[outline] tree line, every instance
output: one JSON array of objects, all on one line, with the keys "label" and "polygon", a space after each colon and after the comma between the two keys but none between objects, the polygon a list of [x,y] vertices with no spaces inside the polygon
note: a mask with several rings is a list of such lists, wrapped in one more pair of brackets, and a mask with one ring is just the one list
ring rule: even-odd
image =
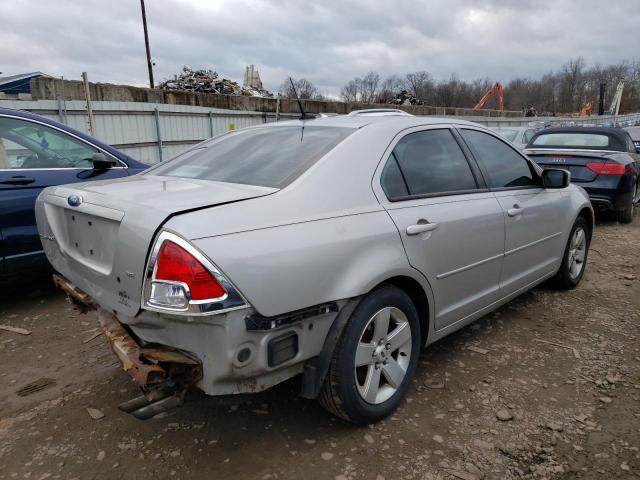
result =
[{"label": "tree line", "polygon": [[[548,72],[537,79],[518,77],[503,83],[506,110],[523,110],[533,106],[540,114],[566,113],[577,112],[590,101],[595,115],[598,110],[600,84],[605,82],[605,111],[609,108],[619,81],[625,79],[625,84],[619,113],[640,111],[640,59],[633,61],[623,61],[616,64],[587,66],[583,57],[568,60],[559,70]],[[459,79],[454,73],[447,79],[436,79],[427,71],[412,72],[403,76],[393,75],[383,78],[374,70],[364,75],[356,77],[346,83],[341,90],[340,99],[346,102],[379,103],[388,103],[404,91],[411,93],[426,105],[444,107],[472,108],[498,79],[480,78],[468,81]],[[294,80],[299,98],[323,100],[323,96],[309,80],[303,78]],[[279,90],[282,96],[290,98],[295,96],[288,79]],[[492,98],[483,108],[497,108],[497,98]]]}]

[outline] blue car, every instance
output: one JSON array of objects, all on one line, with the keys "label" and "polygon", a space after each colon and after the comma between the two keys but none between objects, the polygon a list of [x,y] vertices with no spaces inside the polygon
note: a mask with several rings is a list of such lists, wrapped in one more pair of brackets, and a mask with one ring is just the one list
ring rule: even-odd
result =
[{"label": "blue car", "polygon": [[111,147],[65,125],[28,112],[0,108],[0,277],[45,268],[47,264],[37,230],[34,211],[36,197],[45,187],[62,184],[117,178],[139,173],[148,167]]}]

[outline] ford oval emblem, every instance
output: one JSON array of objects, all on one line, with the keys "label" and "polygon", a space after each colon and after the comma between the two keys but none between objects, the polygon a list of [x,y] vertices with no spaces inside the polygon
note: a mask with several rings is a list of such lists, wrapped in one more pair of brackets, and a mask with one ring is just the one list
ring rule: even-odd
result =
[{"label": "ford oval emblem", "polygon": [[73,194],[68,197],[67,201],[69,205],[73,207],[77,207],[82,204],[83,200],[81,196],[79,195]]}]

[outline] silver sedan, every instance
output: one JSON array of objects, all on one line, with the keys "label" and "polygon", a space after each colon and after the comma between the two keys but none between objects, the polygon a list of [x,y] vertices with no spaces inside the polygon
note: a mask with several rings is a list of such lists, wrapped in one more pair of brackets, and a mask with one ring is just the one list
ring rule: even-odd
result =
[{"label": "silver sedan", "polygon": [[37,199],[37,222],[45,252],[59,274],[54,280],[83,308],[94,308],[116,355],[145,394],[121,405],[122,409],[144,419],[182,402],[188,389],[195,387],[210,395],[258,392],[294,376],[301,376],[301,396],[317,399],[335,415],[358,424],[374,422],[394,412],[410,386],[421,349],[484,315],[547,279],[564,289],[575,288],[584,274],[593,226],[593,212],[586,192],[571,183],[567,170],[542,170],[492,131],[465,121],[404,116],[336,116],[264,125],[225,134],[202,143],[164,163],[131,178],[47,188]]}]

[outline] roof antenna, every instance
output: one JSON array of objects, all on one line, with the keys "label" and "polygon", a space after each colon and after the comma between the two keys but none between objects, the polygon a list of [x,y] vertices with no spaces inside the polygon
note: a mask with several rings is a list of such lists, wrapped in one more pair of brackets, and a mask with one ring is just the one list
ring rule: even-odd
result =
[{"label": "roof antenna", "polygon": [[304,120],[312,118],[315,118],[311,115],[307,115],[304,110],[300,99],[298,96],[294,83],[291,77],[289,77],[290,82],[299,107],[301,113],[300,120]]}]

